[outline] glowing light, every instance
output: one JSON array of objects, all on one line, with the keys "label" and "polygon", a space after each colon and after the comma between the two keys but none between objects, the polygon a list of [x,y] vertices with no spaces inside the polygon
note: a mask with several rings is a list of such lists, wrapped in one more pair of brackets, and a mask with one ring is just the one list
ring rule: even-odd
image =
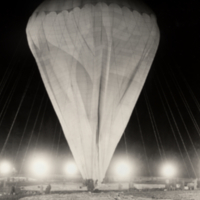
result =
[{"label": "glowing light", "polygon": [[1,163],[0,166],[0,173],[2,174],[6,174],[11,173],[12,169],[11,164],[9,162],[5,161]]},{"label": "glowing light", "polygon": [[128,178],[126,177],[130,176],[131,168],[130,164],[127,162],[119,162],[118,164],[117,162],[116,169],[115,170],[117,175],[122,178]]},{"label": "glowing light", "polygon": [[66,164],[64,168],[65,173],[69,175],[75,175],[76,174],[78,170],[76,164],[72,162],[70,162]]},{"label": "glowing light", "polygon": [[38,158],[32,161],[30,166],[31,170],[32,173],[37,176],[41,177],[45,176],[49,173],[50,169],[50,165],[47,160],[46,160],[43,158]]},{"label": "glowing light", "polygon": [[176,173],[176,167],[172,164],[170,163],[166,163],[168,164],[164,164],[162,168],[162,175],[169,178],[174,177]]}]

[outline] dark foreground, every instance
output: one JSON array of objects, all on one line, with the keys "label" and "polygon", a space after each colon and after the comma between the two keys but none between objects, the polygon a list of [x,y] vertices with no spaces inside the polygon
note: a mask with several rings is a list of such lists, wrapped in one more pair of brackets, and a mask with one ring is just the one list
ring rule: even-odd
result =
[{"label": "dark foreground", "polygon": [[123,199],[130,200],[149,200],[153,199],[162,200],[200,200],[200,190],[182,191],[166,191],[151,190],[147,191],[127,191],[119,192],[107,191],[103,192],[103,191],[97,193],[83,192],[68,192],[64,191],[60,192],[54,192],[50,194],[46,195],[44,194],[42,195],[38,193],[22,192],[18,194],[14,195],[4,195],[0,197],[0,199],[7,200],[20,200],[18,199],[27,200],[59,200],[69,200],[102,200],[125,200]]}]

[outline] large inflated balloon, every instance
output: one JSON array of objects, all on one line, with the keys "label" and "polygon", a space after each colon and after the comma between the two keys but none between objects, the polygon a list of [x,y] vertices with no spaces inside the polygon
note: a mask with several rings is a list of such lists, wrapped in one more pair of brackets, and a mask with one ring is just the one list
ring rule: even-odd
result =
[{"label": "large inflated balloon", "polygon": [[27,27],[27,36],[29,45],[38,65],[45,86],[54,108],[62,126],[64,133],[79,169],[84,179],[90,179],[102,181],[104,177],[116,147],[121,137],[130,117],[148,73],[157,49],[159,41],[159,32],[155,17],[149,9],[140,4],[127,1],[113,0],[106,1],[92,0],[55,0],[53,1],[46,1],[37,8],[30,18]]}]

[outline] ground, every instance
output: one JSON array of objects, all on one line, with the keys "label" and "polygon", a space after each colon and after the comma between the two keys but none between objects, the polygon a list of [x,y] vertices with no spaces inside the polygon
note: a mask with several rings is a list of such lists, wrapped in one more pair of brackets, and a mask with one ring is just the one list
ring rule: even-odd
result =
[{"label": "ground", "polygon": [[[126,190],[121,190],[109,191],[111,190],[103,191],[98,191],[95,193],[87,192],[85,188],[79,183],[72,183],[74,184],[63,182],[57,182],[51,183],[52,189],[51,194],[47,195],[48,194],[40,194],[42,185],[45,191],[45,189],[48,183],[27,182],[23,186],[19,186],[16,195],[10,195],[1,192],[2,196],[0,196],[0,200],[65,200],[122,200],[150,200],[154,199],[161,200],[200,200],[200,189],[192,190],[186,190],[166,191],[162,188],[158,189],[148,189],[142,190],[134,188],[130,191]],[[9,191],[9,185],[7,189]],[[110,189],[110,187],[107,188]]]},{"label": "ground", "polygon": [[96,193],[84,192],[66,193],[65,191],[54,193],[48,195],[32,194],[34,195],[29,194],[28,193],[26,197],[18,195],[10,196],[2,196],[0,199],[7,200],[150,200],[154,199],[159,200],[200,200],[200,190],[194,190],[190,191],[139,191],[133,191],[127,192],[129,191],[120,192],[114,191],[116,192],[108,192],[110,191]]}]

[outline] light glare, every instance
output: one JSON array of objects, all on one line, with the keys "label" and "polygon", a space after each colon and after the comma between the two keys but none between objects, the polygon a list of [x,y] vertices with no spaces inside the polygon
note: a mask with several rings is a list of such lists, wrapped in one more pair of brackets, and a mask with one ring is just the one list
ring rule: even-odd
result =
[{"label": "light glare", "polygon": [[31,170],[34,175],[41,177],[46,176],[49,171],[49,166],[50,166],[48,162],[48,161],[45,160],[41,158],[38,158],[34,160],[31,163]]},{"label": "light glare", "polygon": [[116,173],[119,177],[123,178],[127,177],[126,178],[130,175],[131,168],[129,164],[130,163],[125,162],[121,162],[117,164],[116,167]]},{"label": "light glare", "polygon": [[175,176],[176,172],[176,170],[175,166],[170,163],[168,163],[164,165],[162,169],[162,174],[166,177],[170,178],[174,176]]},{"label": "light glare", "polygon": [[71,175],[75,175],[77,172],[78,171],[77,168],[76,164],[72,162],[69,162],[71,163],[67,163],[65,166],[65,170],[64,168],[66,174]]},{"label": "light glare", "polygon": [[7,174],[11,172],[12,168],[10,163],[6,161],[5,161],[1,163],[0,166],[0,173],[3,174]]}]

